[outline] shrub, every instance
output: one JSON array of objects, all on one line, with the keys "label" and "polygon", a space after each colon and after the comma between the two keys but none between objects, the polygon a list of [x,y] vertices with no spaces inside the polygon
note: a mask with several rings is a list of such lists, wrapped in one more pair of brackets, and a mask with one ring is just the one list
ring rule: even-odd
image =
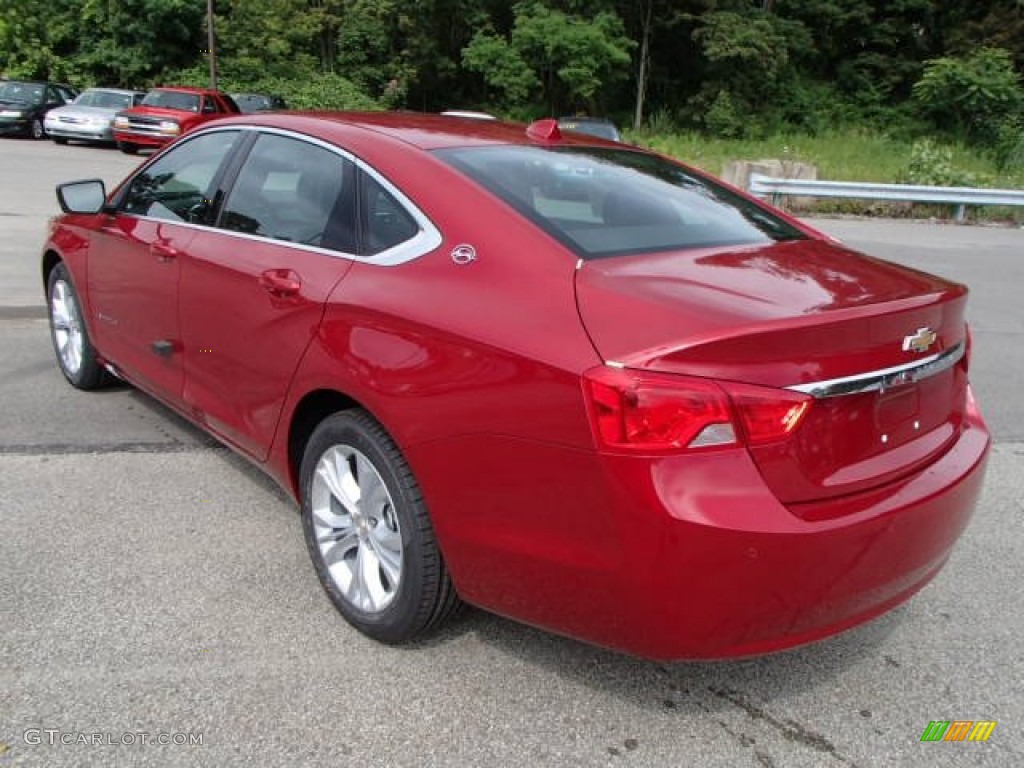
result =
[{"label": "shrub", "polygon": [[956,169],[953,164],[953,153],[949,147],[938,145],[930,139],[924,139],[914,143],[911,149],[909,164],[903,175],[903,181],[913,184],[931,186],[975,186],[979,180],[974,174]]},{"label": "shrub", "polygon": [[713,136],[724,138],[735,138],[742,137],[746,130],[746,122],[743,111],[737,108],[731,95],[728,90],[721,90],[707,109],[703,116],[704,125]]},{"label": "shrub", "polygon": [[981,141],[990,141],[998,135],[1001,125],[1010,117],[1018,113],[1024,104],[1024,94],[1010,52],[996,48],[983,48],[965,58],[945,57],[926,62],[924,74],[913,88],[914,98],[938,127],[954,131],[960,138]]}]

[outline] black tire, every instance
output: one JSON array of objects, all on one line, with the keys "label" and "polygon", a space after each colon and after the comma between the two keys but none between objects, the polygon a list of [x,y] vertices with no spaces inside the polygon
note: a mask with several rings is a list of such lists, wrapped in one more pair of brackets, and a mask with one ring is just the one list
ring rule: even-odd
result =
[{"label": "black tire", "polygon": [[47,294],[51,339],[58,364],[64,376],[74,387],[84,390],[97,389],[109,380],[105,370],[99,363],[96,351],[92,344],[85,324],[79,299],[66,266],[59,262],[50,272],[47,282]]},{"label": "black tire", "polygon": [[63,137],[52,137],[54,142],[59,145],[65,145],[68,143],[68,139]]},{"label": "black tire", "polygon": [[[339,612],[355,628],[373,639],[390,644],[405,642],[437,626],[461,605],[438,547],[421,491],[399,449],[384,429],[366,411],[354,410],[332,414],[317,426],[305,449],[300,472],[302,501],[301,514],[307,547],[322,585]],[[350,474],[345,476],[360,492],[357,513],[347,513],[337,494],[326,487],[325,476],[332,466]],[[383,605],[366,607],[372,595],[361,595],[355,571],[369,571]],[[402,544],[396,557],[393,548],[383,555],[378,531]],[[384,563],[385,554],[400,563],[397,581],[391,579]],[[336,561],[329,568],[326,559],[329,555]],[[344,583],[346,573],[353,579],[347,587]]]},{"label": "black tire", "polygon": [[30,137],[34,140],[41,140],[47,137],[46,135],[43,123],[41,118],[35,118],[32,122],[30,128]]},{"label": "black tire", "polygon": [[133,155],[137,154],[138,150],[138,146],[134,144],[127,142],[117,142],[118,147],[122,152],[126,154]]}]

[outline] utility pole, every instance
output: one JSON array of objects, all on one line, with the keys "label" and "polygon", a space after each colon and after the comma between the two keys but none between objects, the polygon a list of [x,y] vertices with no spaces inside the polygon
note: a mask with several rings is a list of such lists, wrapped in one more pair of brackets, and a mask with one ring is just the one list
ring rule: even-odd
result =
[{"label": "utility pole", "polygon": [[214,15],[214,4],[213,0],[207,0],[207,19],[208,47],[210,82],[210,88],[216,90],[217,88],[217,75],[216,52],[215,28]]}]

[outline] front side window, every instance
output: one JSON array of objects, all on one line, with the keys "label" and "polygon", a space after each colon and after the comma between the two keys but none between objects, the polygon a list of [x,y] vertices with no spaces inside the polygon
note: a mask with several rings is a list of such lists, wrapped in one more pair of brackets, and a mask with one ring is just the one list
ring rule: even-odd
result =
[{"label": "front side window", "polygon": [[752,202],[707,179],[659,157],[627,149],[584,147],[539,148],[530,145],[438,150],[436,154],[498,196],[584,259],[624,254],[766,243],[805,238],[801,231]]},{"label": "front side window", "polygon": [[322,147],[301,140],[273,134],[263,134],[257,139],[245,160],[225,204],[220,226],[229,230],[351,253],[356,252],[355,229],[354,165],[348,160]]},{"label": "front side window", "polygon": [[239,131],[218,131],[193,138],[175,147],[143,170],[131,180],[121,204],[122,211],[129,214],[183,222],[202,222],[209,212],[214,178],[239,138]]}]

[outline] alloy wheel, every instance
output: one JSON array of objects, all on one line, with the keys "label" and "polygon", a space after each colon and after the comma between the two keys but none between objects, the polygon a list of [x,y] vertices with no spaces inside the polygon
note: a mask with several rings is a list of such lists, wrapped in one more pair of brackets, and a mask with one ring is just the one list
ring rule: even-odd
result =
[{"label": "alloy wheel", "polygon": [[54,341],[61,364],[69,375],[73,377],[79,373],[83,362],[84,340],[80,311],[75,295],[68,282],[63,279],[57,279],[53,284],[50,300],[50,309]]},{"label": "alloy wheel", "polygon": [[349,445],[335,445],[324,452],[317,463],[312,480],[311,509],[314,535],[328,575],[346,601],[364,614],[376,614],[386,609],[395,598],[402,578],[403,550],[401,531],[393,500],[379,472],[363,453]]}]

